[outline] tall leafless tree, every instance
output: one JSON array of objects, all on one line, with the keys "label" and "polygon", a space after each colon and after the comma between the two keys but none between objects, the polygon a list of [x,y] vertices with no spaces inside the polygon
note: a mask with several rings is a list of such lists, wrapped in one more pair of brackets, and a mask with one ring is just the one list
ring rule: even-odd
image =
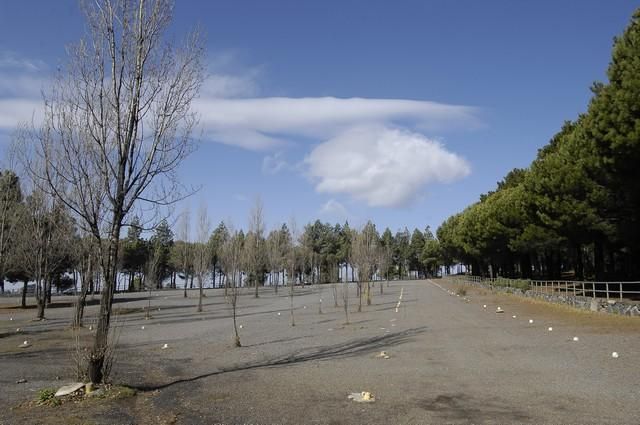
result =
[{"label": "tall leafless tree", "polygon": [[183,274],[184,280],[183,296],[187,299],[187,285],[190,260],[192,256],[192,247],[189,242],[190,238],[190,211],[187,207],[182,213],[179,220],[178,226],[177,239],[182,242],[176,245],[176,251],[177,249],[179,267]]},{"label": "tall leafless tree", "polygon": [[237,323],[237,305],[241,283],[241,268],[243,260],[244,242],[244,237],[241,231],[234,231],[230,223],[227,223],[227,228],[231,237],[224,242],[221,252],[221,264],[227,277],[228,287],[228,295],[227,300],[231,306],[232,312],[234,336],[234,344],[237,348],[241,346]]},{"label": "tall leafless tree", "polygon": [[376,271],[380,256],[379,251],[379,236],[373,223],[369,220],[360,232],[354,233],[352,244],[352,251],[353,263],[358,267],[358,284],[360,285],[359,298],[360,299],[358,311],[362,311],[362,304],[363,290],[366,297],[367,305],[371,305],[371,290],[370,286],[372,278]]},{"label": "tall leafless tree", "polygon": [[211,225],[206,206],[203,202],[198,212],[197,240],[194,249],[194,260],[193,258],[194,272],[198,280],[199,294],[199,298],[197,311],[202,313],[203,291],[204,278],[210,268],[211,259],[210,246],[208,242],[211,230]]},{"label": "tall leafless tree", "polygon": [[294,292],[297,276],[297,271],[300,266],[302,261],[300,236],[295,218],[290,218],[288,229],[290,235],[285,242],[286,250],[287,278],[289,288],[290,310],[290,325],[295,327],[294,306]]},{"label": "tall leafless tree", "polygon": [[247,267],[254,280],[255,290],[255,298],[259,298],[259,285],[263,283],[263,267],[265,260],[266,252],[265,239],[264,235],[265,231],[264,208],[261,198],[257,195],[249,215],[249,231],[245,245],[246,261]]},{"label": "tall leafless tree", "polygon": [[182,192],[174,171],[192,149],[191,134],[197,120],[190,107],[203,80],[202,45],[198,34],[190,35],[182,46],[174,46],[165,41],[164,35],[172,16],[173,2],[169,0],[97,0],[86,4],[84,8],[87,24],[87,34],[79,43],[68,49],[68,63],[45,96],[45,116],[42,126],[28,133],[36,143],[35,154],[45,162],[44,174],[36,173],[41,187],[52,193],[77,215],[78,221],[95,239],[100,255],[103,282],[96,334],[88,363],[88,378],[96,383],[102,382],[114,290],[116,285],[120,234],[131,211],[142,202],[158,205],[167,205],[178,200]]}]

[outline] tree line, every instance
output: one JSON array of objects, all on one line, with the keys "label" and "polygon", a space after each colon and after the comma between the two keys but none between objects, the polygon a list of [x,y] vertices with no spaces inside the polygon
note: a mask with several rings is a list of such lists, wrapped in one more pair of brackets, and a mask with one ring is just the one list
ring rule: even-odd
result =
[{"label": "tree line", "polygon": [[[348,222],[341,224],[324,223],[318,220],[307,224],[298,232],[295,220],[278,225],[267,233],[265,227],[262,202],[258,199],[250,212],[247,229],[234,229],[233,224],[222,221],[212,230],[205,206],[199,209],[196,226],[192,229],[189,210],[183,210],[173,228],[165,218],[147,232],[140,219],[134,216],[119,244],[117,264],[118,280],[117,289],[121,291],[143,291],[149,289],[173,288],[196,289],[203,287],[228,288],[229,274],[238,273],[238,286],[272,286],[277,293],[278,286],[286,286],[291,279],[297,284],[317,284],[413,278],[437,275],[441,247],[429,227],[422,231],[416,228],[411,233],[405,228],[394,233],[387,227],[381,234],[370,220],[360,230],[352,228]],[[5,281],[22,283],[23,308],[26,304],[27,283],[35,283],[35,295],[42,317],[53,288],[58,292],[71,288],[84,295],[99,292],[102,279],[97,249],[90,236],[82,230],[65,207],[38,189],[24,195],[18,175],[10,170],[0,170],[0,290],[4,292]],[[241,253],[237,266],[231,267],[226,250],[235,243],[239,245]]]},{"label": "tree line", "polygon": [[494,190],[482,195],[479,201],[447,219],[436,232],[442,248],[442,260],[448,265],[458,262],[468,264],[475,275],[555,279],[565,278],[607,280],[640,280],[640,166],[640,24],[640,9],[637,9],[624,33],[614,40],[611,61],[607,69],[608,83],[594,83],[587,111],[574,120],[565,122],[559,132],[541,149],[528,168],[511,170]]}]

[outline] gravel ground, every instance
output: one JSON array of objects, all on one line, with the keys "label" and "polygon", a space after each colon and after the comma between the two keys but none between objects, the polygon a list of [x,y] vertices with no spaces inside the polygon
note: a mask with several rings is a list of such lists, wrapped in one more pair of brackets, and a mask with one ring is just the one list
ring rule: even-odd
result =
[{"label": "gravel ground", "polygon": [[[379,284],[374,289],[373,304],[357,314],[357,300],[351,287],[349,324],[345,324],[343,307],[334,307],[331,286],[296,288],[294,326],[290,326],[289,300],[286,289],[275,295],[272,288],[264,288],[258,300],[249,291],[238,300],[241,348],[232,347],[232,326],[228,307],[220,290],[207,290],[203,313],[196,313],[197,291],[184,298],[181,291],[164,291],[152,294],[152,317],[146,321],[142,308],[149,303],[145,294],[119,294],[114,304],[119,340],[113,380],[139,389],[136,396],[121,400],[93,400],[54,407],[26,406],[24,400],[33,400],[39,389],[59,386],[73,378],[71,356],[74,339],[68,327],[71,297],[59,297],[43,323],[30,321],[36,311],[11,308],[16,299],[0,299],[0,401],[4,407],[0,416],[0,424],[37,423],[68,424],[218,424],[392,424],[428,423],[481,424],[529,423],[570,424],[640,424],[637,408],[640,398],[640,320],[580,312],[469,287],[466,301],[448,292],[457,290],[452,284],[440,281],[395,281],[379,296]],[[371,391],[377,400],[372,403],[357,403],[347,399],[349,392]],[[88,341],[92,332],[88,327],[98,306],[89,306],[86,327],[80,333],[81,341]],[[404,295],[398,313],[395,307],[402,290]],[[25,339],[32,345],[27,348],[18,348]],[[385,350],[390,359],[375,357]],[[619,359],[611,358],[612,351],[619,351]],[[321,297],[323,314],[318,312]],[[498,305],[505,313],[495,313]]]}]

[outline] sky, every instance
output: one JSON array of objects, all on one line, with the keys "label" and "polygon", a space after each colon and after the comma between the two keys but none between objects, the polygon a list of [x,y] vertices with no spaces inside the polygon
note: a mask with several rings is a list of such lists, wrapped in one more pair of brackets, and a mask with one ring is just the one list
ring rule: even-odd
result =
[{"label": "sky", "polygon": [[[593,81],[605,81],[613,39],[623,31],[638,3],[631,1],[393,1],[210,1],[182,0],[177,2],[168,36],[179,40],[197,25],[206,37],[207,77],[193,107],[199,115],[197,151],[181,164],[180,176],[185,185],[201,187],[199,191],[171,210],[174,218],[186,208],[195,213],[204,204],[213,223],[229,219],[238,227],[246,227],[250,210],[257,196],[262,199],[267,224],[271,229],[293,218],[301,226],[316,219],[362,226],[369,218],[381,229],[438,227],[446,218],[479,199],[480,194],[492,190],[511,168],[528,166],[542,146],[568,121],[586,110]],[[65,46],[78,41],[84,31],[83,17],[76,0],[0,2],[0,164],[5,160],[13,132],[19,123],[38,119],[48,80],[66,60]]]}]

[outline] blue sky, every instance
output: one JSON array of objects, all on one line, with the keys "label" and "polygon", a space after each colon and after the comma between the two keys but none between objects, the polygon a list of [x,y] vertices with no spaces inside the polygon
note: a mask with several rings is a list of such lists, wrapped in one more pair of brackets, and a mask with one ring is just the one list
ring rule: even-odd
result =
[{"label": "blue sky", "polygon": [[[180,168],[183,181],[203,188],[187,202],[194,211],[204,202],[214,223],[227,218],[244,228],[253,197],[261,195],[268,225],[275,226],[293,216],[300,225],[316,218],[332,222],[348,220],[357,226],[371,218],[381,228],[437,226],[450,215],[478,199],[479,194],[490,190],[511,168],[527,166],[538,151],[563,124],[587,108],[592,81],[604,80],[613,38],[624,30],[637,3],[628,0],[600,1],[322,1],[177,1],[171,33],[178,38],[198,23],[206,35],[209,77],[195,106],[201,115],[201,138],[198,151]],[[65,45],[78,40],[84,29],[77,1],[40,1],[0,2],[0,150],[3,154],[16,123],[32,117],[48,78],[65,59]]]}]

